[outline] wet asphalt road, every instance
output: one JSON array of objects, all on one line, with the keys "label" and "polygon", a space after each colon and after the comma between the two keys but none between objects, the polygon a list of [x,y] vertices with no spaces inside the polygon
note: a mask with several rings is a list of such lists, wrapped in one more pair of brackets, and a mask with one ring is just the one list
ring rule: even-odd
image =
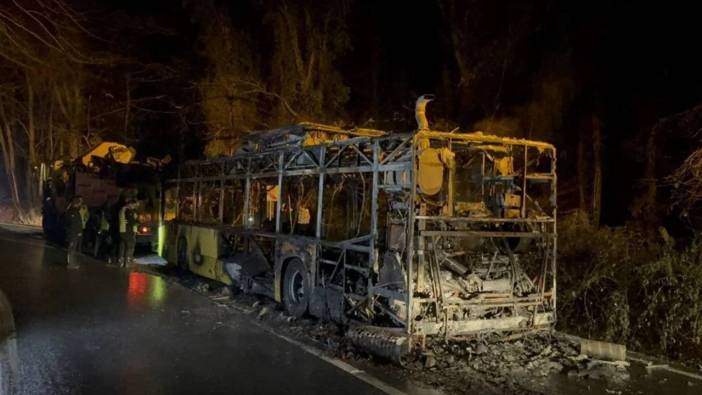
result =
[{"label": "wet asphalt road", "polygon": [[17,389],[20,394],[264,394],[272,393],[329,394],[373,394],[381,391],[350,374],[251,324],[248,317],[220,312],[205,298],[155,276],[109,267],[86,258],[79,270],[68,270],[61,265],[63,253],[30,234],[18,235],[0,229],[0,286],[12,303],[16,322],[19,363]]}]

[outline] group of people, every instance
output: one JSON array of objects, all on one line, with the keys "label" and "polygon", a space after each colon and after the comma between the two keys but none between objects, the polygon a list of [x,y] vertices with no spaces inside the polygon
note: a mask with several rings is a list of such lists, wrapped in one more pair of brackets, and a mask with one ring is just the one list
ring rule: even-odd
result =
[{"label": "group of people", "polygon": [[92,237],[93,245],[93,255],[97,257],[107,257],[109,263],[113,262],[122,267],[133,263],[138,225],[137,200],[129,200],[120,207],[115,221],[107,208],[98,209],[91,215],[81,196],[75,196],[71,200],[64,213],[63,220],[67,248],[66,263],[68,268],[79,268],[78,254],[83,248],[83,241],[88,231]]}]

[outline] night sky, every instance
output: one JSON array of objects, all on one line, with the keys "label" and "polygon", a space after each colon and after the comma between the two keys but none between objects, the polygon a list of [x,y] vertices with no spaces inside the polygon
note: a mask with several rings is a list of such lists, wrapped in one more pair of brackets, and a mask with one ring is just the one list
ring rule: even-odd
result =
[{"label": "night sky", "polygon": [[[667,7],[630,2],[590,2],[578,4],[554,1],[536,1],[531,7],[515,2],[467,1],[478,9],[476,25],[497,32],[508,29],[509,22],[519,18],[519,12],[531,12],[528,36],[520,44],[512,73],[514,85],[505,87],[505,102],[516,105],[529,99],[529,86],[538,83],[538,68],[552,57],[573,55],[572,70],[585,90],[594,91],[600,105],[630,125],[647,127],[653,119],[688,108],[699,101],[702,91],[702,79],[698,75],[702,63],[694,42],[699,30],[693,8],[674,3]],[[442,69],[454,67],[446,53],[445,37],[449,34],[434,0],[416,2],[349,0],[351,11],[347,25],[352,47],[338,63],[352,92],[348,107],[350,118],[376,112],[367,102],[371,58],[379,58],[376,71],[384,83],[379,95],[386,117],[412,103],[415,95],[439,91]],[[92,2],[95,15],[107,20],[117,13],[127,15],[134,24],[146,21],[168,32],[131,31],[137,26],[108,26],[104,28],[121,33],[127,31],[137,41],[125,43],[131,53],[152,61],[187,63],[193,68],[192,80],[196,79],[203,66],[196,35],[199,28],[192,20],[189,7],[198,2],[150,1],[118,1],[101,0]],[[216,1],[234,19],[244,21],[261,17],[257,1]],[[470,108],[458,112],[460,124],[470,126],[471,119],[462,118],[477,110]],[[433,106],[438,113],[443,110],[440,96]],[[253,34],[266,34],[265,28],[260,26]]]}]

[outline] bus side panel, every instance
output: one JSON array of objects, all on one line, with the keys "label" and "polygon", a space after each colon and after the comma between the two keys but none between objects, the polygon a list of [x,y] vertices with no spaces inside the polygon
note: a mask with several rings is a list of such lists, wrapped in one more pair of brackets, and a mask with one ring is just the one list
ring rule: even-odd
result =
[{"label": "bus side panel", "polygon": [[187,257],[189,270],[194,273],[210,279],[226,283],[231,284],[229,277],[224,272],[222,262],[219,258],[219,246],[220,234],[219,230],[205,227],[186,225],[181,225],[181,234],[185,239],[187,243]]},{"label": "bus side panel", "polygon": [[160,237],[159,243],[162,243],[161,247],[161,256],[168,262],[172,264],[177,264],[177,243],[180,225],[172,221],[168,221],[161,230],[163,233]]}]

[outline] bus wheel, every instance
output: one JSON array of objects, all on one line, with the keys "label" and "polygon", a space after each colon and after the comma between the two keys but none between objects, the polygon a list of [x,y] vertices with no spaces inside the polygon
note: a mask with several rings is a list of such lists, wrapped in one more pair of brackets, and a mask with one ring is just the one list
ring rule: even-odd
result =
[{"label": "bus wheel", "polygon": [[311,286],[309,276],[303,264],[300,260],[295,258],[289,262],[285,271],[283,287],[283,301],[286,311],[291,315],[295,317],[300,318],[307,313],[309,303],[309,299],[311,295]]},{"label": "bus wheel", "polygon": [[177,266],[184,270],[188,270],[187,251],[187,243],[186,238],[182,237],[178,240],[177,247]]}]

